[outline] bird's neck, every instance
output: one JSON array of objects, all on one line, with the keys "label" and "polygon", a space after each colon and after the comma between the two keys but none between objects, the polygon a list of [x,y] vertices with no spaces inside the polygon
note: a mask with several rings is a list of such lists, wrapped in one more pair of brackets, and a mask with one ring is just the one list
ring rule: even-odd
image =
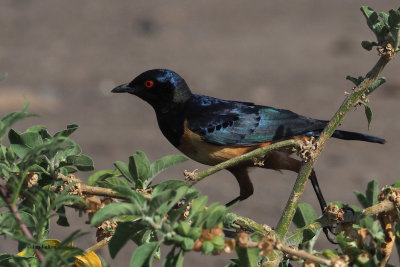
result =
[{"label": "bird's neck", "polygon": [[177,104],[174,104],[166,106],[159,107],[155,109],[160,130],[161,130],[163,134],[169,141],[172,144],[176,147],[179,145],[181,137],[184,131],[185,109],[186,103],[181,103]]}]

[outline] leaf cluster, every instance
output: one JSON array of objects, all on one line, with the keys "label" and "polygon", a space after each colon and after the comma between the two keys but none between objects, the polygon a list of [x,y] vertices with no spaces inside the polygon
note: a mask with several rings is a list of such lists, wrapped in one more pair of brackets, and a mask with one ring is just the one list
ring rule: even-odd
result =
[{"label": "leaf cluster", "polygon": [[[0,214],[0,234],[17,241],[19,251],[25,251],[20,255],[13,255],[4,253],[0,254],[0,266],[37,266],[41,264],[45,266],[57,266],[70,264],[76,260],[75,256],[84,252],[80,249],[67,245],[83,234],[78,232],[72,233],[55,247],[49,248],[47,241],[50,228],[50,219],[55,216],[59,217],[58,224],[68,226],[64,206],[76,204],[85,205],[84,200],[79,197],[68,194],[68,187],[64,191],[57,194],[51,190],[51,187],[60,185],[60,181],[56,180],[56,174],[60,172],[67,175],[78,170],[84,171],[93,169],[93,162],[90,157],[83,154],[81,148],[69,137],[79,126],[70,124],[66,129],[50,135],[44,126],[35,126],[28,129],[24,132],[18,132],[10,127],[19,120],[38,115],[27,112],[28,104],[24,104],[23,109],[6,115],[0,122],[0,136],[1,142],[7,134],[9,145],[0,144],[0,168],[2,196],[0,200],[0,208],[4,208]],[[26,236],[20,226],[22,221],[32,235],[33,239]],[[44,260],[40,263],[35,255],[35,251],[45,252]],[[17,220],[15,213],[19,215],[21,221]]]},{"label": "leaf cluster", "polygon": [[396,10],[392,8],[388,13],[382,12],[378,13],[371,8],[367,6],[362,6],[361,10],[367,21],[367,24],[371,30],[376,36],[377,42],[373,41],[363,41],[361,44],[363,48],[369,51],[375,46],[390,43],[394,49],[394,51],[399,51],[399,45],[400,15],[400,8]]}]

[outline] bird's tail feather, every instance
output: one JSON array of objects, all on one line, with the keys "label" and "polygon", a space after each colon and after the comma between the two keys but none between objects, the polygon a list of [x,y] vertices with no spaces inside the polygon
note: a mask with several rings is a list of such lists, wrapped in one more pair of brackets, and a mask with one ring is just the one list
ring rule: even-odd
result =
[{"label": "bird's tail feather", "polygon": [[340,130],[336,130],[333,134],[332,137],[333,137],[346,140],[356,140],[374,143],[378,143],[383,144],[387,141],[386,140],[378,137],[373,136],[366,134],[354,132]]}]

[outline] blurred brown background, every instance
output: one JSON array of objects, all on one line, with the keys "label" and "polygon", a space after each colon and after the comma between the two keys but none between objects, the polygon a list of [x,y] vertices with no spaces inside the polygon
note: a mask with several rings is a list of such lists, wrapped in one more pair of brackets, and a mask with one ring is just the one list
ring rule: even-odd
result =
[{"label": "blurred brown background", "polygon": [[[9,72],[8,78],[0,84],[0,116],[22,107],[24,96],[31,104],[30,111],[40,113],[42,117],[29,119],[15,126],[20,131],[31,125],[44,124],[53,132],[64,128],[67,124],[76,123],[82,127],[72,136],[95,161],[96,170],[112,168],[112,161],[125,160],[137,150],[145,151],[152,161],[165,155],[180,153],[160,134],[152,107],[131,95],[111,95],[110,90],[116,85],[130,81],[133,77],[150,68],[169,68],[181,74],[194,92],[227,99],[248,101],[292,110],[300,114],[321,119],[329,119],[344,99],[344,90],[350,91],[352,84],[344,79],[346,75],[364,75],[377,60],[377,53],[364,51],[360,46],[361,40],[374,39],[358,7],[369,4],[379,12],[398,7],[398,1],[243,1],[92,1],[10,0],[2,2],[0,10],[0,75]],[[339,200],[353,204],[357,203],[353,190],[364,191],[369,180],[378,179],[381,187],[399,179],[400,168],[399,159],[400,143],[397,138],[400,132],[400,63],[398,59],[388,65],[384,73],[389,81],[371,97],[371,106],[374,112],[371,133],[388,139],[386,145],[331,140],[316,165],[316,171],[327,201]],[[253,196],[236,207],[234,212],[272,226],[278,221],[296,177],[295,173],[253,170],[252,177],[256,189]],[[227,202],[238,194],[238,187],[233,177],[228,172],[221,172],[199,183],[196,187],[209,197],[210,201]],[[224,266],[232,256],[200,256],[195,253],[189,253],[183,266]],[[342,129],[367,132],[367,122],[362,107],[350,112],[343,123]],[[156,182],[171,178],[183,178],[182,171],[208,168],[191,161],[174,168],[159,176]],[[127,266],[134,246],[130,245],[120,252],[116,260],[111,260],[107,248],[100,254],[115,266]],[[70,211],[72,229],[95,232],[84,223],[87,217],[78,218],[75,212]],[[316,198],[310,185],[301,201],[311,203],[318,210]],[[84,250],[96,241],[93,233],[76,242]],[[15,242],[1,241],[0,252],[16,252]],[[67,234],[65,228],[53,226],[51,238],[62,238]],[[328,246],[323,236],[317,246]],[[91,173],[79,173],[80,177],[87,178]]]}]

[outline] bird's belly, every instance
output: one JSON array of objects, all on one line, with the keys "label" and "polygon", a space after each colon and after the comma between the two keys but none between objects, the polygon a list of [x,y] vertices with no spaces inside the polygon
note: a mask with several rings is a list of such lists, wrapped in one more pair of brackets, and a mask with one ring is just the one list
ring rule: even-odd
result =
[{"label": "bird's belly", "polygon": [[208,165],[215,165],[248,152],[257,148],[269,145],[269,142],[252,146],[245,146],[241,147],[233,146],[224,146],[214,145],[203,141],[199,135],[193,132],[187,128],[185,122],[184,133],[180,140],[180,144],[177,148],[183,153],[192,159],[201,163]]}]

